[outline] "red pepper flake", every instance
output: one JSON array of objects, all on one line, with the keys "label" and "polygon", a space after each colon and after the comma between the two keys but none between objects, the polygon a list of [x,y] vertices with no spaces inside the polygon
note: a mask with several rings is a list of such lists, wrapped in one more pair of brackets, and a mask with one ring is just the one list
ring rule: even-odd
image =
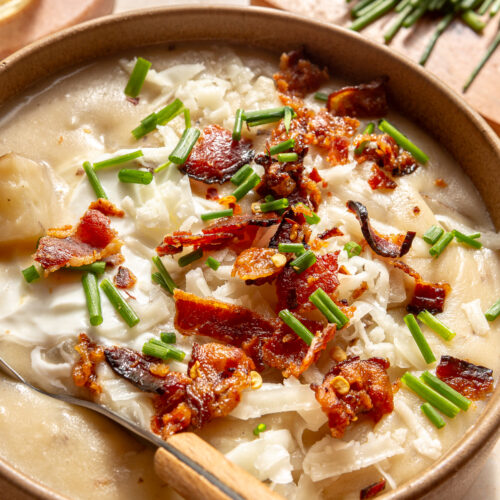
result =
[{"label": "red pepper flake", "polygon": [[413,212],[415,216],[419,215],[421,211],[421,209],[417,206],[416,205],[413,209]]},{"label": "red pepper flake", "polygon": [[447,182],[443,179],[441,178],[437,178],[434,183],[437,187],[444,188],[448,186]]},{"label": "red pepper flake", "polygon": [[360,491],[360,500],[362,500],[372,498],[385,489],[386,484],[386,480],[383,478],[377,482],[370,485],[364,488]]}]

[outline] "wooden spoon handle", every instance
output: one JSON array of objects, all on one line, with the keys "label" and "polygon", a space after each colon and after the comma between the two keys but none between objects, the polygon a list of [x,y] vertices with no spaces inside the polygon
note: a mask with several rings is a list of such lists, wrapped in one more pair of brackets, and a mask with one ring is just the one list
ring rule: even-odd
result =
[{"label": "wooden spoon handle", "polygon": [[[246,500],[283,500],[281,496],[272,491],[260,481],[239,467],[228,460],[219,452],[195,434],[187,432],[174,435],[169,438],[167,442],[209,472],[225,485]],[[222,500],[228,500],[232,497],[227,495],[202,475],[195,471],[163,448],[159,448],[155,455],[155,468],[157,475],[179,493],[187,499]]]}]

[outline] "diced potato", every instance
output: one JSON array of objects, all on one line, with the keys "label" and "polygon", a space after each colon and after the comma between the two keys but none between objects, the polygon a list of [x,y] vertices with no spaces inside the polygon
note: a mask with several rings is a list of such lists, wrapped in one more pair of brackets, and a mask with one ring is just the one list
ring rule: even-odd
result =
[{"label": "diced potato", "polygon": [[56,222],[55,218],[60,210],[60,203],[47,167],[15,154],[10,153],[0,157],[0,245],[18,242],[34,242],[50,227]]}]

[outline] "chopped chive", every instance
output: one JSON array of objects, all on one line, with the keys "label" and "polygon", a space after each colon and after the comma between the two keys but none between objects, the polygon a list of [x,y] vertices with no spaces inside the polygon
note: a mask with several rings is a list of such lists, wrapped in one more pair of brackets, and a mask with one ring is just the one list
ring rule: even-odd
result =
[{"label": "chopped chive", "polygon": [[163,352],[162,359],[174,359],[179,361],[183,361],[185,357],[185,353],[179,349],[176,348],[170,345],[168,345],[164,342],[160,340],[153,338],[148,341],[148,344],[153,345],[166,349],[166,352]]},{"label": "chopped chive", "polygon": [[314,339],[314,335],[293,315],[288,309],[284,309],[279,312],[279,316],[285,324],[287,324],[309,347]]},{"label": "chopped chive", "polygon": [[269,149],[269,153],[271,156],[280,153],[284,152],[294,147],[295,143],[294,139],[293,138],[282,142],[273,146]]},{"label": "chopped chive", "polygon": [[233,216],[233,208],[219,211],[205,213],[200,216],[203,221],[206,221],[220,218],[224,217]]},{"label": "chopped chive", "polygon": [[282,153],[277,155],[277,158],[279,162],[290,162],[297,161],[298,159],[298,154],[294,152],[290,152],[292,153]]},{"label": "chopped chive", "polygon": [[411,153],[420,163],[425,164],[428,162],[428,156],[419,148],[414,144],[403,134],[391,124],[383,119],[379,123],[379,128],[382,132],[386,133],[392,137],[400,147]]},{"label": "chopped chive", "polygon": [[388,31],[384,35],[384,39],[385,43],[389,43],[394,37],[400,29],[404,24],[405,20],[412,11],[414,6],[410,4],[405,6],[395,18],[393,24],[389,27]]},{"label": "chopped chive", "polygon": [[162,276],[159,272],[153,272],[151,276],[152,281],[161,286],[166,290],[171,293],[169,287]]},{"label": "chopped chive", "polygon": [[425,371],[420,377],[421,380],[454,404],[464,411],[467,411],[470,406],[472,402],[467,398],[461,394],[457,391],[434,375],[427,371]]},{"label": "chopped chive", "polygon": [[113,306],[122,317],[128,325],[130,327],[135,326],[140,320],[136,313],[130,306],[112,283],[107,279],[103,279],[100,284],[100,288],[104,291],[109,300]]},{"label": "chopped chive", "polygon": [[425,416],[439,429],[445,426],[445,422],[438,412],[427,402],[420,407]]},{"label": "chopped chive", "polygon": [[180,99],[175,99],[174,101],[163,108],[156,113],[156,125],[162,126],[166,124],[182,113],[184,109],[184,105]]},{"label": "chopped chive", "polygon": [[162,359],[167,359],[168,355],[168,346],[159,345],[151,342],[146,342],[143,346],[142,350],[143,354],[157,358]]},{"label": "chopped chive", "polygon": [[258,437],[262,432],[266,431],[267,427],[266,424],[262,423],[259,423],[253,430],[253,434]]},{"label": "chopped chive", "polygon": [[217,270],[221,264],[220,263],[219,261],[214,258],[210,256],[210,257],[207,258],[206,263],[209,267],[215,271],[217,271]]},{"label": "chopped chive", "polygon": [[315,99],[320,101],[327,102],[328,100],[328,94],[323,92],[316,92],[314,96]]},{"label": "chopped chive", "polygon": [[247,164],[243,166],[231,177],[230,181],[234,184],[238,186],[244,182],[253,172],[253,171],[252,167],[248,164]]},{"label": "chopped chive", "polygon": [[338,329],[343,328],[349,321],[349,319],[328,295],[322,288],[319,288],[310,295],[309,299],[322,313],[330,323],[336,323]]},{"label": "chopped chive", "polygon": [[200,131],[195,128],[188,128],[184,130],[184,131],[178,143],[169,157],[169,160],[173,163],[181,165],[186,161],[200,135]]},{"label": "chopped chive", "polygon": [[429,249],[429,253],[434,257],[438,257],[443,251],[446,247],[453,239],[454,235],[450,232],[445,232],[433,246]]},{"label": "chopped chive", "polygon": [[95,274],[88,272],[82,276],[82,283],[86,299],[87,306],[89,313],[90,322],[93,327],[101,324],[103,320],[101,306],[100,295]]},{"label": "chopped chive", "polygon": [[299,274],[307,269],[313,265],[317,261],[316,256],[312,250],[307,250],[307,251],[298,256],[297,258],[290,262],[290,265],[295,272]]},{"label": "chopped chive", "polygon": [[373,133],[374,131],[375,126],[374,123],[368,123],[362,133],[364,135],[369,135]]},{"label": "chopped chive", "polygon": [[355,31],[359,31],[376,20],[381,17],[395,6],[398,0],[386,0],[379,3],[363,15],[359,17],[351,24],[350,29]]},{"label": "chopped chive", "polygon": [[284,117],[285,107],[280,107],[278,108],[271,108],[263,110],[247,111],[244,112],[243,118],[249,126],[253,126],[262,124],[275,122],[279,120]]},{"label": "chopped chive", "polygon": [[235,141],[239,141],[241,138],[241,131],[243,119],[243,110],[241,109],[237,109],[235,117],[235,120],[232,135],[232,139]]},{"label": "chopped chive", "polygon": [[288,207],[289,203],[287,198],[284,198],[272,201],[263,203],[260,206],[260,211],[264,213],[272,211],[277,211],[282,210]]},{"label": "chopped chive", "polygon": [[203,250],[201,249],[197,249],[183,256],[178,260],[178,264],[180,267],[184,267],[199,259],[203,256]]},{"label": "chopped chive", "polygon": [[171,165],[172,162],[168,160],[168,161],[159,166],[155,169],[154,168],[154,173],[156,174],[167,168]]},{"label": "chopped chive", "polygon": [[405,322],[423,357],[427,364],[434,363],[436,359],[415,318],[414,314],[409,314],[404,317],[404,322]]},{"label": "chopped chive", "polygon": [[276,123],[274,122],[279,121],[279,117],[278,119],[274,117],[270,117],[268,118],[264,118],[262,119],[249,122],[247,122],[247,126],[249,127],[253,127],[267,124],[272,123]]},{"label": "chopped chive", "polygon": [[94,163],[93,166],[94,170],[98,170],[103,168],[112,167],[124,163],[128,162],[132,160],[143,156],[142,150],[137,150],[137,151],[125,154],[98,162]]},{"label": "chopped chive", "polygon": [[232,194],[236,199],[238,201],[245,196],[248,192],[254,188],[260,183],[261,179],[256,173],[252,171],[252,172],[237,188]]},{"label": "chopped chive", "polygon": [[89,272],[99,275],[99,274],[103,274],[106,268],[106,262],[102,261],[98,261],[91,264],[84,265],[76,267],[72,266],[62,268],[62,269],[74,271]]},{"label": "chopped chive", "polygon": [[370,142],[369,140],[364,140],[354,149],[354,153],[358,156],[362,154]]},{"label": "chopped chive", "polygon": [[[173,294],[174,289],[179,287],[177,286],[168,272],[165,267],[159,256],[152,256],[152,260],[159,272],[159,275],[164,282],[158,284],[162,285],[170,294]],[[157,283],[159,282],[155,280]]]},{"label": "chopped chive", "polygon": [[152,63],[141,57],[138,57],[134,67],[124,91],[127,96],[134,98],[138,96],[145,80]]},{"label": "chopped chive", "polygon": [[153,174],[148,171],[129,169],[121,169],[118,174],[119,180],[124,183],[131,183],[147,185],[151,183],[153,179]]},{"label": "chopped chive", "polygon": [[108,199],[108,198],[97,176],[95,171],[89,162],[87,161],[83,163],[83,168],[92,187],[98,199],[99,198]]},{"label": "chopped chive", "polygon": [[419,313],[417,317],[424,324],[443,338],[444,340],[449,341],[453,339],[457,334],[451,330],[439,320],[428,311],[424,310]]},{"label": "chopped chive", "polygon": [[30,283],[34,281],[39,278],[40,278],[40,275],[38,271],[34,265],[32,265],[27,268],[23,270],[22,271],[23,276],[27,283]]},{"label": "chopped chive", "polygon": [[156,113],[152,113],[142,120],[140,125],[132,130],[131,132],[137,140],[151,132],[155,130],[157,125],[157,117]]},{"label": "chopped chive", "polygon": [[434,225],[433,225],[426,231],[422,237],[424,241],[431,245],[434,245],[444,233],[444,229],[438,226]]},{"label": "chopped chive", "polygon": [[161,341],[168,344],[175,344],[176,342],[176,333],[174,332],[161,332],[160,335]]},{"label": "chopped chive", "polygon": [[278,251],[284,253],[294,253],[297,255],[303,254],[306,251],[304,245],[301,243],[279,243],[278,246]]},{"label": "chopped chive", "polygon": [[191,122],[190,111],[188,108],[184,108],[183,112],[185,121],[185,128],[188,129],[191,127]]},{"label": "chopped chive", "polygon": [[269,194],[270,195],[266,195],[264,199],[265,202],[270,202],[275,200],[275,197],[273,195]]},{"label": "chopped chive", "polygon": [[364,17],[379,7],[384,1],[385,0],[375,0],[375,1],[356,11],[356,13],[355,17],[359,18]]},{"label": "chopped chive", "polygon": [[500,299],[495,303],[486,311],[485,316],[488,321],[494,321],[500,314]]},{"label": "chopped chive", "polygon": [[472,235],[468,236],[456,230],[452,230],[452,232],[458,242],[459,241],[460,243],[464,243],[477,249],[479,249],[482,247],[482,243],[472,236],[476,235]]},{"label": "chopped chive", "polygon": [[287,106],[285,108],[283,121],[285,128],[286,132],[289,134],[291,121],[293,117],[293,110],[291,107]]},{"label": "chopped chive", "polygon": [[354,256],[359,256],[362,250],[361,246],[355,242],[351,241],[350,241],[344,245],[344,249],[347,253],[349,259]]},{"label": "chopped chive", "polygon": [[401,379],[409,389],[410,389],[423,399],[428,402],[442,413],[451,418],[453,418],[460,412],[460,408],[437,392],[425,384],[418,378],[414,375],[408,372],[406,372]]},{"label": "chopped chive", "polygon": [[303,215],[307,223],[311,225],[319,223],[321,219],[317,214],[304,205],[304,203],[300,203],[295,206],[301,205],[310,210],[311,214],[311,215],[305,214],[307,213],[303,213]]},{"label": "chopped chive", "polygon": [[437,27],[423,53],[418,63],[423,66],[427,61],[438,39],[441,35],[446,29],[455,17],[455,12],[450,12],[438,23]]},{"label": "chopped chive", "polygon": [[351,9],[351,14],[353,18],[359,17],[359,12],[369,5],[372,5],[376,2],[373,0],[361,0],[360,2]]}]

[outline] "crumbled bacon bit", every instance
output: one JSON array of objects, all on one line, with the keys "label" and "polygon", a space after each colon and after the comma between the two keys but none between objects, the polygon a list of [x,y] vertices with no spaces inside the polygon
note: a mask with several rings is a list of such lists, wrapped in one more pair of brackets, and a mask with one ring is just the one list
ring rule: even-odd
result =
[{"label": "crumbled bacon bit", "polygon": [[132,288],[135,284],[137,280],[136,276],[127,268],[123,266],[120,266],[116,274],[113,279],[114,284],[119,288],[124,289],[128,289]]},{"label": "crumbled bacon bit", "polygon": [[79,341],[75,348],[80,357],[78,361],[74,366],[72,370],[72,377],[76,386],[81,387],[86,387],[93,394],[99,394],[103,391],[97,380],[96,368],[98,364],[104,360],[104,351],[102,347],[91,341],[86,334],[82,333],[79,336]]},{"label": "crumbled bacon bit", "polygon": [[138,97],[132,97],[128,96],[127,95],[126,100],[135,106],[139,104],[140,98]]},{"label": "crumbled bacon bit", "polygon": [[347,207],[354,212],[361,226],[361,230],[365,239],[372,250],[377,254],[384,257],[400,257],[406,254],[409,250],[416,233],[412,231],[408,231],[405,236],[402,234],[386,236],[382,235],[372,228],[370,223],[367,209],[362,203],[350,200],[348,200]]},{"label": "crumbled bacon bit", "polygon": [[273,76],[279,91],[285,93],[302,97],[309,93],[318,89],[322,84],[328,80],[328,74],[326,68],[322,70],[317,66],[304,58],[304,54],[302,50],[297,50],[287,53],[283,53],[280,58],[280,72]]},{"label": "crumbled bacon bit", "polygon": [[447,182],[443,179],[441,178],[437,178],[434,183],[437,187],[444,188],[448,186]]},{"label": "crumbled bacon bit", "polygon": [[124,211],[118,208],[111,202],[107,199],[99,198],[98,200],[94,201],[89,205],[89,209],[94,209],[99,211],[103,214],[109,216],[124,217],[125,214]]},{"label": "crumbled bacon bit", "polygon": [[368,181],[368,183],[373,190],[380,189],[387,189],[392,190],[396,188],[397,184],[389,177],[379,168],[375,164],[372,167],[372,174]]},{"label": "crumbled bacon bit", "polygon": [[415,216],[419,215],[421,211],[421,209],[417,206],[416,205],[413,209],[413,212]]},{"label": "crumbled bacon bit", "polygon": [[350,275],[351,273],[346,269],[344,265],[342,265],[339,269],[339,271],[338,272],[345,275]]},{"label": "crumbled bacon bit", "polygon": [[254,154],[251,141],[247,139],[243,138],[239,141],[233,141],[231,132],[217,125],[210,125],[204,128],[202,135],[193,148],[187,160],[180,168],[184,173],[193,178],[208,184],[217,183],[221,184],[227,181],[244,165],[250,162],[253,158]]},{"label": "crumbled bacon bit", "polygon": [[360,491],[360,500],[363,500],[375,497],[376,495],[385,489],[386,483],[386,479],[382,478],[377,482],[372,484],[364,488]]},{"label": "crumbled bacon bit", "polygon": [[363,281],[359,287],[355,289],[352,293],[352,297],[354,301],[355,300],[362,296],[368,289],[368,283],[365,281]]},{"label": "crumbled bacon bit", "polygon": [[[367,414],[375,423],[379,421],[383,415],[391,413],[394,407],[392,387],[386,371],[389,366],[389,362],[380,358],[371,358],[363,361],[354,356],[334,366],[326,375],[321,385],[310,385],[315,392],[317,400],[328,417],[332,437],[341,438],[349,424],[357,419],[358,414]],[[332,381],[338,376],[342,376],[348,383],[351,389],[345,394],[338,394],[332,385]]]},{"label": "crumbled bacon bit", "polygon": [[437,377],[465,396],[473,400],[477,400],[484,399],[494,388],[493,372],[491,369],[462,360],[448,355],[442,356],[439,364],[436,369],[436,373]]},{"label": "crumbled bacon bit", "polygon": [[[165,440],[172,435],[185,430],[190,426],[192,413],[191,410],[187,404],[183,402],[179,404],[173,409],[166,413],[162,413],[162,403],[157,404],[158,401],[154,401],[155,413],[151,420],[151,428],[153,432],[161,436]],[[158,400],[161,397],[157,397]]]},{"label": "crumbled bacon bit", "polygon": [[309,176],[314,182],[318,183],[322,181],[324,181],[323,180],[316,168],[313,168],[309,175]]},{"label": "crumbled bacon bit", "polygon": [[209,187],[206,192],[206,194],[205,196],[207,200],[217,200],[219,199],[219,195],[216,187]]},{"label": "crumbled bacon bit", "polygon": [[[253,247],[242,251],[234,263],[231,275],[246,281],[249,284],[262,284],[273,280],[282,269],[286,263],[287,259],[275,249],[271,248],[259,248]],[[284,257],[284,262],[277,262],[275,257]]]},{"label": "crumbled bacon bit", "polygon": [[388,110],[385,87],[387,78],[381,78],[367,84],[363,84],[356,86],[346,87],[330,94],[328,98],[327,107],[328,111],[336,116],[346,116],[362,118],[380,118],[386,115]]},{"label": "crumbled bacon bit", "polygon": [[326,230],[318,235],[318,238],[324,240],[337,236],[343,236],[344,234],[339,228],[335,227],[333,227],[332,229]]}]

